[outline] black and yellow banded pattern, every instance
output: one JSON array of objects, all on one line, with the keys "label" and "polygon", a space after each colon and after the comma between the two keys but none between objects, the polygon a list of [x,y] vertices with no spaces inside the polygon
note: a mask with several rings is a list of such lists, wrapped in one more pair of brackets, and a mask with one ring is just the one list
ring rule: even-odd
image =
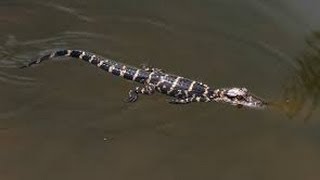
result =
[{"label": "black and yellow banded pattern", "polygon": [[62,50],[59,50],[48,53],[34,60],[21,68],[23,68],[35,65],[47,60],[53,59],[57,57],[70,57],[76,59],[80,59],[100,68],[116,76],[122,77],[126,79],[140,83],[141,85],[134,88],[129,91],[129,95],[128,102],[135,102],[138,98],[138,94],[150,95],[157,91],[172,97],[169,102],[177,104],[186,104],[192,102],[212,102],[210,101],[227,103],[237,107],[247,107],[257,109],[264,109],[271,104],[251,93],[245,88],[239,88],[235,87],[229,88],[212,89],[206,84],[175,75],[166,73],[160,69],[147,67],[143,67],[139,68],[131,66],[109,59],[97,55],[86,51],[78,50],[71,50],[66,49]]}]

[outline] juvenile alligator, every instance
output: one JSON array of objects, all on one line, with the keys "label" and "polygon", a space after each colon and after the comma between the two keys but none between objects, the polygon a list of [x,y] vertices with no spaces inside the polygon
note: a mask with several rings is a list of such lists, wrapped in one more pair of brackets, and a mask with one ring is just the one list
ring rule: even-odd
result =
[{"label": "juvenile alligator", "polygon": [[92,53],[80,50],[59,50],[47,54],[39,58],[22,67],[23,68],[31,66],[56,57],[69,57],[81,59],[94,65],[117,76],[140,83],[143,85],[130,90],[129,93],[128,102],[135,102],[138,98],[138,94],[152,95],[156,91],[172,97],[168,102],[175,104],[185,104],[193,102],[212,102],[210,101],[227,103],[239,107],[245,107],[261,109],[266,107],[268,105],[265,101],[249,92],[246,88],[235,88],[237,87],[230,88],[212,89],[206,84],[179,76],[166,73],[160,69],[145,66],[138,68],[120,63],[110,59],[107,59]]}]

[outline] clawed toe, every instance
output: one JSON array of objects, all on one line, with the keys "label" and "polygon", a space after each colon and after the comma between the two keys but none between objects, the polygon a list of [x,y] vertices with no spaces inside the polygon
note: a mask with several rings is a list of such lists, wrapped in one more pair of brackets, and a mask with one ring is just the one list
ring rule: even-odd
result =
[{"label": "clawed toe", "polygon": [[127,98],[126,102],[131,103],[137,101],[138,98],[136,97],[130,97],[128,98]]},{"label": "clawed toe", "polygon": [[132,90],[130,90],[129,93],[129,97],[127,98],[127,102],[133,102],[137,101],[138,97],[138,94]]}]

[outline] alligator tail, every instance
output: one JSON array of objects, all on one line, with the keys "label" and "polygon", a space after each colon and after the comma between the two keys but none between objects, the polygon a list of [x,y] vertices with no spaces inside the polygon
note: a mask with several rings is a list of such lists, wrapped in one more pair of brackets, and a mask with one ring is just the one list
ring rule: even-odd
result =
[{"label": "alligator tail", "polygon": [[33,60],[27,64],[19,68],[25,68],[30,67],[34,65],[42,63],[44,61],[52,59],[59,57],[70,57],[83,60],[113,74],[114,75],[123,77],[126,79],[131,80],[142,83],[145,82],[148,77],[150,73],[137,68],[132,66],[127,66],[122,63],[114,61],[114,60],[104,58],[93,53],[88,52],[81,50],[69,50],[63,49],[65,50],[59,50],[48,53],[44,55]]}]

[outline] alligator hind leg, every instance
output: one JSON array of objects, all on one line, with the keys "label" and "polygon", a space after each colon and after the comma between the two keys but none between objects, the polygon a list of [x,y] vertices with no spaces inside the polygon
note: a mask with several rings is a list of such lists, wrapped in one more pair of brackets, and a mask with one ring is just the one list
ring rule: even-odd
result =
[{"label": "alligator hind leg", "polygon": [[129,102],[133,102],[137,101],[138,97],[138,94],[142,94],[149,95],[153,94],[155,91],[155,90],[154,86],[148,85],[143,86],[145,87],[141,87],[137,86],[135,89],[131,89],[129,92],[129,96],[127,100]]}]

